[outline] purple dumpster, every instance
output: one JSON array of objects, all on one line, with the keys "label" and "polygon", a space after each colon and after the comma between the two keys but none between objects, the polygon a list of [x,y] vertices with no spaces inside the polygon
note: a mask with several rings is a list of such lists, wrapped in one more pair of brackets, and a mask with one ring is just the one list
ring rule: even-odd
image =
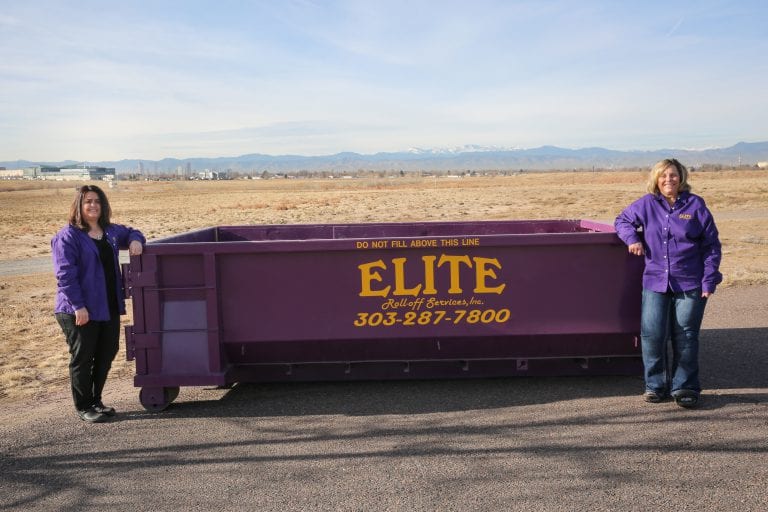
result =
[{"label": "purple dumpster", "polygon": [[180,386],[228,386],[238,382],[563,375],[640,374],[639,332],[642,259],[630,256],[610,225],[581,220],[548,220],[309,225],[218,226],[154,241],[126,268],[126,283],[132,297],[134,325],[126,327],[127,355],[136,365],[135,386],[141,387],[140,402],[149,411],[161,411],[176,397]]}]

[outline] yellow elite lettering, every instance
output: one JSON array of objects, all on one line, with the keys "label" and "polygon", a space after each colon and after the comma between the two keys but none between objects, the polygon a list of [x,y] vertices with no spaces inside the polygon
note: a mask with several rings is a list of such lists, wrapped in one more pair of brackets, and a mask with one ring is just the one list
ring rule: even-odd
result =
[{"label": "yellow elite lettering", "polygon": [[434,263],[436,259],[436,256],[421,256],[424,263],[424,288],[422,293],[425,295],[434,295],[438,293],[435,286]]},{"label": "yellow elite lettering", "polygon": [[383,289],[375,290],[371,288],[372,281],[377,281],[382,282],[383,280],[379,272],[371,269],[377,268],[385,270],[386,266],[382,260],[382,259],[368,263],[362,264],[358,266],[361,272],[361,280],[362,280],[360,296],[379,296],[384,297],[388,296],[391,286],[387,286]]},{"label": "yellow elite lettering", "polygon": [[418,295],[422,285],[420,284],[409,289],[405,288],[405,276],[404,265],[406,261],[406,258],[393,258],[392,262],[394,266],[395,284],[395,289],[392,294],[397,296],[408,295],[416,296]]},{"label": "yellow elite lettering", "polygon": [[[406,257],[391,258],[392,269],[381,259],[358,265],[361,275],[361,290],[359,295],[363,297],[387,297],[391,294],[397,296],[438,295],[438,284],[441,290],[453,295],[463,293],[461,278],[462,265],[474,270],[474,294],[501,294],[507,285],[493,281],[499,279],[496,269],[503,268],[497,258],[473,257],[466,255],[451,255],[441,254],[439,258],[435,255],[420,256],[423,263],[423,274],[419,274],[416,268],[415,286],[408,287],[405,268],[407,261]],[[448,290],[445,289],[446,282],[437,283],[436,267],[448,266]],[[415,276],[411,276],[412,284]]]},{"label": "yellow elite lettering", "polygon": [[463,256],[455,256],[442,254],[438,262],[438,267],[442,266],[446,261],[449,265],[450,287],[447,293],[454,294],[459,294],[463,292],[460,286],[460,275],[459,266],[461,263],[465,264],[471,268],[472,264],[469,257],[465,255]]},{"label": "yellow elite lettering", "polygon": [[492,269],[487,268],[487,265],[492,265],[501,270],[501,266],[497,258],[493,258],[473,257],[476,270],[476,286],[473,293],[492,293],[501,294],[507,284],[501,284],[494,287],[488,287],[486,284],[486,276],[495,279],[497,278],[496,272]]}]

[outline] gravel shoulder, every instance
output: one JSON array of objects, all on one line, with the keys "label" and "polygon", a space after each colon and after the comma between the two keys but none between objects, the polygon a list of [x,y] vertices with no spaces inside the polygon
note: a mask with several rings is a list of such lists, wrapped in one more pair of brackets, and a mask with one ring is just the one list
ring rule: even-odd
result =
[{"label": "gravel shoulder", "polygon": [[654,405],[641,402],[642,380],[638,377],[516,378],[478,380],[239,385],[230,390],[183,388],[175,403],[161,415],[144,412],[130,379],[110,379],[105,398],[121,411],[114,422],[90,426],[76,419],[67,393],[54,393],[35,403],[5,403],[0,415],[0,509],[7,510],[326,510],[723,510],[760,511],[768,509],[764,483],[768,480],[768,285],[722,288],[709,302],[701,338],[702,379],[706,389],[701,409],[687,411],[670,402]]}]

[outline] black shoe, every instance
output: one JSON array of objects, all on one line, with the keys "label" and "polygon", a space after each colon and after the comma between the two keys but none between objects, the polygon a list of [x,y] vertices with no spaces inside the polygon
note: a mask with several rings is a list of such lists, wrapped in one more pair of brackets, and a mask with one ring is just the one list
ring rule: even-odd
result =
[{"label": "black shoe", "polygon": [[97,411],[94,407],[84,410],[78,411],[78,414],[81,420],[91,423],[98,423],[103,422],[107,420],[107,415]]},{"label": "black shoe", "polygon": [[684,390],[674,395],[674,398],[677,405],[684,408],[693,408],[697,406],[699,399],[699,395],[692,391]]},{"label": "black shoe", "polygon": [[96,402],[92,408],[97,412],[103,414],[107,416],[115,416],[116,412],[115,408],[106,406],[100,401]]},{"label": "black shoe", "polygon": [[655,392],[650,390],[648,390],[643,394],[643,398],[645,402],[652,403],[658,403],[662,402],[663,398],[662,396]]}]

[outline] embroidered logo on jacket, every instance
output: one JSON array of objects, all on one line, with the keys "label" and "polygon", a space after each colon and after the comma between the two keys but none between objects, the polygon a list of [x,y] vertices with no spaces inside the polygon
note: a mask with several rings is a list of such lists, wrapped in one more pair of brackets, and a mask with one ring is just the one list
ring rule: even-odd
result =
[{"label": "embroidered logo on jacket", "polygon": [[687,214],[681,213],[680,215],[679,213],[679,218],[684,220],[688,220],[692,219],[692,214]]}]

